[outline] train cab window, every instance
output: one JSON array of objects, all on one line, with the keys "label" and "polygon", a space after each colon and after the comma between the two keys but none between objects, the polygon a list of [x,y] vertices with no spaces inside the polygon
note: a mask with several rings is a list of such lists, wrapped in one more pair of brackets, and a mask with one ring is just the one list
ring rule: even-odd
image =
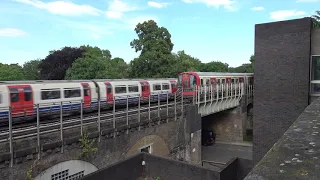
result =
[{"label": "train cab window", "polygon": [[11,102],[19,102],[19,92],[17,88],[11,88],[10,90],[10,94]]},{"label": "train cab window", "polygon": [[176,84],[175,83],[171,83],[171,87],[172,89],[176,88]]},{"label": "train cab window", "polygon": [[24,100],[27,101],[31,101],[32,99],[32,89],[28,87],[29,88],[23,88],[24,90]]},{"label": "train cab window", "polygon": [[141,84],[141,91],[145,91],[145,85],[143,84]]},{"label": "train cab window", "polygon": [[129,85],[128,88],[129,93],[139,92],[138,86],[136,85]]},{"label": "train cab window", "polygon": [[153,86],[153,90],[161,90],[161,85],[159,84],[154,84]]},{"label": "train cab window", "polygon": [[43,100],[58,99],[62,96],[61,95],[60,89],[42,89],[41,92],[41,99]]},{"label": "train cab window", "polygon": [[119,86],[115,87],[115,93],[117,94],[126,93],[127,89],[126,91],[126,86]]},{"label": "train cab window", "polygon": [[70,98],[81,97],[81,92],[80,88],[75,88],[73,89],[65,89],[64,92],[64,97],[66,98]]},{"label": "train cab window", "polygon": [[201,79],[200,85],[203,85],[203,79]]},{"label": "train cab window", "polygon": [[107,94],[111,94],[112,92],[112,88],[111,84],[107,84],[106,86],[107,90]]},{"label": "train cab window", "polygon": [[163,90],[167,90],[170,89],[169,84],[165,83],[166,84],[162,84],[162,88]]},{"label": "train cab window", "polygon": [[84,96],[90,96],[90,91],[89,86],[85,85],[83,87],[83,92]]}]

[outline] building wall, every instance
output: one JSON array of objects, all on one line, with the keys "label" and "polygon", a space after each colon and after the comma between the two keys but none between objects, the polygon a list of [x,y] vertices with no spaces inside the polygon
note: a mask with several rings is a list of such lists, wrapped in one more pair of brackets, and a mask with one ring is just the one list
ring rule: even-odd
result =
[{"label": "building wall", "polygon": [[314,28],[316,29],[312,29],[311,34],[311,55],[320,55],[320,28]]},{"label": "building wall", "polygon": [[255,165],[260,160],[289,127],[293,122],[301,113],[308,104],[309,78],[309,67],[311,36],[311,18],[300,19],[261,24],[255,25],[255,68],[253,111],[253,160]]},{"label": "building wall", "polygon": [[239,111],[243,108],[234,108],[232,109],[226,110],[218,113],[203,117],[202,118],[202,128],[205,129],[213,130],[216,134],[216,140],[218,141],[235,142],[242,142],[243,140],[243,136],[246,128],[247,114],[246,112]]}]

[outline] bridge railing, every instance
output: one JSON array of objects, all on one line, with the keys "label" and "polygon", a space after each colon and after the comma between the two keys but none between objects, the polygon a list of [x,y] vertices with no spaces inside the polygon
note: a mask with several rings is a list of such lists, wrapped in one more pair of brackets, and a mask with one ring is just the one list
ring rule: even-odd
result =
[{"label": "bridge railing", "polygon": [[100,143],[100,138],[102,134],[102,129],[112,129],[115,138],[117,132],[124,130],[128,133],[130,128],[137,127],[139,131],[141,126],[147,123],[156,122],[160,125],[161,117],[168,117],[172,115],[176,121],[180,113],[184,111],[184,106],[188,106],[188,101],[184,101],[183,90],[179,90],[174,93],[165,93],[161,92],[151,95],[147,98],[139,96],[128,96],[120,98],[104,99],[93,99],[90,101],[83,99],[71,101],[62,101],[58,102],[26,105],[20,106],[0,107],[2,125],[0,128],[0,143],[9,143],[11,161],[10,165],[13,166],[14,146],[13,148],[14,141],[32,137],[37,139],[38,160],[41,156],[41,147],[42,145],[41,136],[47,134],[60,132],[61,152],[63,152],[64,133],[68,130],[79,128],[82,137],[85,127],[94,126],[99,130],[98,140]]}]

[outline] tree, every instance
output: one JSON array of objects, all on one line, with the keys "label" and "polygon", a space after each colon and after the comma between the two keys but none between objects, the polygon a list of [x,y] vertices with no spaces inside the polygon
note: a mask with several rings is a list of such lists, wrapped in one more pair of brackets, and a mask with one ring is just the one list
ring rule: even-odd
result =
[{"label": "tree", "polygon": [[74,62],[73,63],[71,67],[67,70],[65,79],[102,79],[109,78],[107,68],[108,70],[108,64],[104,59],[97,57],[92,58],[92,57],[87,56],[85,57],[79,58]]},{"label": "tree", "polygon": [[313,28],[320,28],[320,12],[318,9],[316,12],[315,10],[315,15],[312,16],[313,26]]},{"label": "tree", "polygon": [[60,80],[64,79],[67,70],[72,64],[75,60],[81,57],[83,57],[83,53],[86,51],[84,49],[75,47],[65,47],[60,50],[49,51],[51,52],[50,53],[44,60],[43,59],[39,65],[40,71],[40,75],[41,79],[52,80]]},{"label": "tree", "polygon": [[108,68],[108,72],[109,76],[116,79],[120,78],[124,78],[128,77],[128,67],[127,63],[121,58],[117,57],[110,60],[108,61],[109,65]]},{"label": "tree", "polygon": [[139,37],[130,42],[130,46],[135,49],[136,52],[141,51],[140,57],[136,58],[130,62],[130,77],[144,78],[157,77],[168,77],[170,74],[170,69],[175,61],[174,62],[174,57],[171,53],[174,45],[171,41],[171,35],[167,29],[163,27],[159,27],[155,21],[151,20],[141,23],[137,24],[135,31]]},{"label": "tree", "polygon": [[4,64],[0,63],[0,80],[3,81],[12,81],[23,80],[24,78],[23,74],[22,67],[17,64],[13,64],[7,65],[9,64]]},{"label": "tree", "polygon": [[146,52],[151,51],[160,51],[163,53],[171,53],[172,50],[174,45],[171,41],[171,35],[167,29],[163,27],[159,27],[155,21],[151,20],[141,23],[137,24],[135,31],[138,35],[138,39],[134,39],[134,40],[130,42],[130,46],[135,49],[136,52],[141,51],[141,55],[142,55]]},{"label": "tree", "polygon": [[32,60],[24,63],[23,68],[24,79],[27,80],[39,80],[40,78],[40,72],[39,65],[41,61],[40,59],[36,60]]},{"label": "tree", "polygon": [[96,47],[92,47],[92,46],[87,45],[85,46],[80,46],[80,49],[84,50],[84,54],[82,55],[92,57],[97,57],[102,58],[106,60],[110,60],[112,57],[110,51],[106,49],[105,50],[99,49],[101,48],[94,46]]},{"label": "tree", "polygon": [[198,59],[187,54],[186,54],[184,50],[180,51],[178,51],[177,54],[174,54],[175,62],[173,63],[169,69],[173,72],[171,73],[172,77],[176,77],[178,73],[190,71],[199,71],[201,65],[201,61]]},{"label": "tree", "polygon": [[203,72],[228,72],[228,67],[229,65],[227,63],[223,63],[219,61],[212,61],[208,63],[202,63],[200,67],[200,71]]}]

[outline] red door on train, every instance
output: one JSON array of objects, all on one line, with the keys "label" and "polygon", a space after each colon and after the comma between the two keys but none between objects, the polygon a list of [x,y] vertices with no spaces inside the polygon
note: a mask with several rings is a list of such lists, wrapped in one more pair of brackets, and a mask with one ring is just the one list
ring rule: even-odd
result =
[{"label": "red door on train", "polygon": [[[107,100],[106,98],[107,102],[108,103],[113,103],[114,99],[113,101],[112,85],[111,86],[110,82],[106,82],[104,83],[106,86],[106,94]],[[103,99],[102,100],[103,102]]]},{"label": "red door on train", "polygon": [[170,80],[172,92],[173,95],[177,90],[177,88],[176,81],[172,80]]},{"label": "red door on train", "polygon": [[141,86],[141,90],[142,94],[141,93],[142,99],[143,100],[148,99],[150,95],[150,86],[148,82],[146,81],[140,81]]},{"label": "red door on train", "polygon": [[8,86],[8,88],[10,92],[10,104],[12,108],[12,117],[22,116],[27,115],[32,115],[34,110],[33,92],[31,86],[29,85],[20,85],[16,86]]},{"label": "red door on train", "polygon": [[91,89],[88,83],[81,83],[82,87],[83,87],[84,101],[84,106],[83,106],[84,108],[89,107],[90,107],[91,103]]}]

